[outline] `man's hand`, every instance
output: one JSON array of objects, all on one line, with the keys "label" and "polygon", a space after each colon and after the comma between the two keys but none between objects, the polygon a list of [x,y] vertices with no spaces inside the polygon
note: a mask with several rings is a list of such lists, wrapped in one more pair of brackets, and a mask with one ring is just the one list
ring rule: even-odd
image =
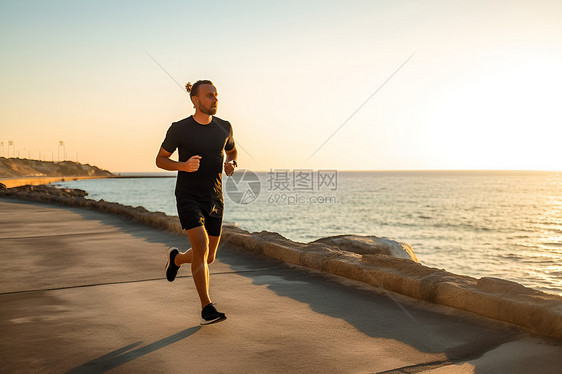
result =
[{"label": "man's hand", "polygon": [[200,160],[202,157],[198,155],[194,155],[185,162],[183,164],[181,168],[182,171],[190,172],[194,172],[198,170],[200,164]]},{"label": "man's hand", "polygon": [[224,170],[227,176],[232,176],[233,172],[234,172],[235,168],[233,161],[229,161],[224,163]]}]

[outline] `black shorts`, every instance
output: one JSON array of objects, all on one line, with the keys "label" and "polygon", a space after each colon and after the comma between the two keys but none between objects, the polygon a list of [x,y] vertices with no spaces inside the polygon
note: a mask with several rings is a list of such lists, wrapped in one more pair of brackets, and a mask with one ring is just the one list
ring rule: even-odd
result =
[{"label": "black shorts", "polygon": [[208,234],[212,236],[220,236],[222,227],[223,205],[223,201],[209,202],[199,201],[183,197],[176,196],[178,214],[182,228],[186,230],[200,226],[204,226]]}]

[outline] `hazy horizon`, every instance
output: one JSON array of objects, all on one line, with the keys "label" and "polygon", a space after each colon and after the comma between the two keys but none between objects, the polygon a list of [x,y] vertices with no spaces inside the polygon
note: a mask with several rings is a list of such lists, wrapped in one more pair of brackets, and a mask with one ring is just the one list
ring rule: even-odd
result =
[{"label": "hazy horizon", "polygon": [[[555,173],[562,172],[562,170],[534,169],[536,170],[514,169],[332,169],[290,168],[273,168],[265,170],[244,168],[240,166],[239,170],[248,169],[257,173],[266,173],[275,170],[286,170],[290,171],[307,170],[335,170],[338,172],[508,172],[542,172]],[[178,171],[167,171],[159,169],[154,170],[136,171],[132,170],[126,171],[104,169],[116,174],[157,174],[155,173],[175,175]],[[75,160],[67,160],[55,161],[34,159],[30,159],[23,157],[9,157],[11,158],[35,161],[55,162],[54,163],[67,161],[76,162]],[[80,162],[80,163],[98,167],[100,166],[85,162],[84,163]],[[7,158],[5,157],[0,155],[0,158]]]}]

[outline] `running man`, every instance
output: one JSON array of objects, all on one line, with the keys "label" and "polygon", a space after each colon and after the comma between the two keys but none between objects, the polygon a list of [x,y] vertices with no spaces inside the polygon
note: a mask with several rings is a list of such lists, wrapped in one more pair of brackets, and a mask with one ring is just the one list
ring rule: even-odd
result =
[{"label": "running man", "polygon": [[[165,170],[178,171],[175,193],[178,213],[182,228],[187,232],[192,247],[181,254],[177,248],[170,248],[166,268],[166,278],[171,282],[175,280],[179,267],[183,264],[190,263],[193,278],[201,303],[201,324],[205,325],[226,319],[225,314],[217,311],[209,296],[209,266],[215,259],[221,233],[223,211],[222,178],[224,150],[226,154],[224,169],[227,176],[231,176],[236,166],[237,152],[230,123],[214,116],[217,112],[218,98],[217,90],[210,80],[200,80],[193,84],[185,85],[195,109],[193,115],[172,124],[169,128],[156,158],[156,165]],[[177,148],[179,152],[179,162],[169,158]]]}]

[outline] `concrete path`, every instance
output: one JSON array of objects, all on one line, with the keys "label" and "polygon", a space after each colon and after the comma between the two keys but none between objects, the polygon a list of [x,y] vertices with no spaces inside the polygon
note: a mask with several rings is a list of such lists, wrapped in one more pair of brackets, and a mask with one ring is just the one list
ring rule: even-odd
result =
[{"label": "concrete path", "polygon": [[217,261],[211,267],[211,288],[213,301],[229,316],[225,322],[199,327],[200,307],[188,268],[180,269],[180,278],[170,284],[163,277],[167,248],[172,245],[185,249],[188,243],[186,237],[152,229],[106,214],[78,208],[65,208],[0,198],[0,373],[397,373],[559,373],[562,366],[562,343],[536,337],[509,326],[447,308],[420,302],[397,295],[390,297],[369,286],[293,267],[264,258],[255,258],[221,244]]}]

